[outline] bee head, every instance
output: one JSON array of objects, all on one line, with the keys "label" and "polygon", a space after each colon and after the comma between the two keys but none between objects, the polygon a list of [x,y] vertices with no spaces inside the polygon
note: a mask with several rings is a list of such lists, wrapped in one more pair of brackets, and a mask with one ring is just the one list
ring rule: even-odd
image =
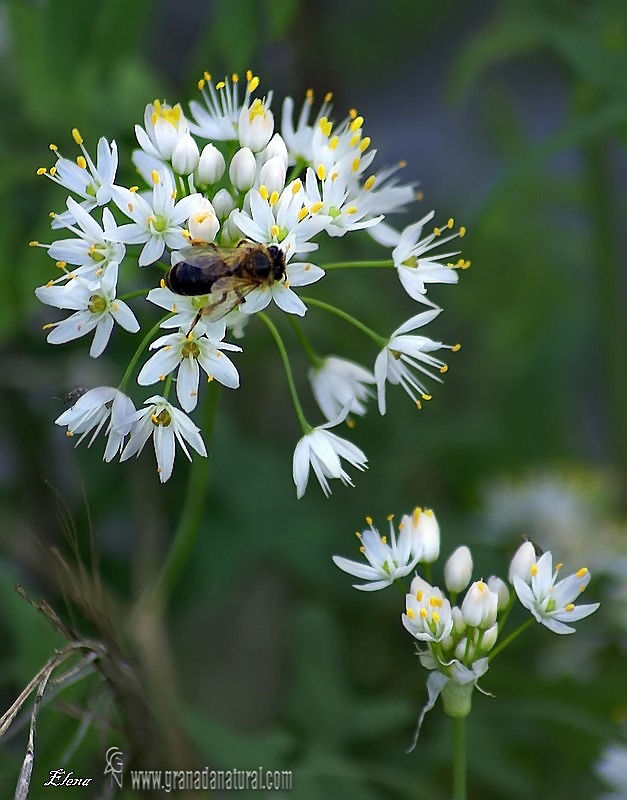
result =
[{"label": "bee head", "polygon": [[282,250],[277,245],[268,245],[268,251],[272,260],[272,273],[275,280],[281,280],[285,275],[285,256]]}]

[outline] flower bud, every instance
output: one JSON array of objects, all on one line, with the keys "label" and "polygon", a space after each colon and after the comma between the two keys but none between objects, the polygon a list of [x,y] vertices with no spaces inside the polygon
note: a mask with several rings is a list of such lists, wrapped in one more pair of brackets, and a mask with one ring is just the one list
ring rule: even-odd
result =
[{"label": "flower bud", "polygon": [[510,594],[507,586],[503,580],[497,576],[491,576],[488,580],[488,585],[491,591],[495,592],[498,596],[498,610],[501,611],[505,610],[509,606],[510,600]]},{"label": "flower bud", "polygon": [[453,632],[458,636],[464,633],[466,629],[466,623],[463,617],[462,610],[457,606],[452,607],[453,628]]},{"label": "flower bud", "polygon": [[247,147],[242,147],[233,157],[229,166],[229,177],[235,188],[241,191],[245,191],[251,188],[255,180],[256,164],[255,158],[251,150]]},{"label": "flower bud", "polygon": [[480,580],[473,583],[468,590],[461,607],[463,618],[468,626],[486,629],[490,627],[496,622],[498,605],[498,594],[492,592],[486,583]]},{"label": "flower bud", "polygon": [[456,645],[454,656],[463,663],[466,656],[466,650],[468,646],[468,637],[464,636]]},{"label": "flower bud", "polygon": [[423,563],[431,563],[438,559],[440,548],[440,530],[435,515],[431,509],[423,509],[416,507],[411,516],[405,514],[401,521],[401,526],[411,525],[413,533],[413,548],[414,554],[419,554],[419,561]]},{"label": "flower bud", "polygon": [[195,242],[200,242],[209,243],[214,241],[220,227],[220,224],[214,210],[213,206],[209,200],[203,197],[198,203],[197,210],[189,217],[187,225],[191,238]]},{"label": "flower bud", "polygon": [[444,566],[445,582],[449,591],[457,593],[463,591],[468,585],[472,576],[473,563],[470,551],[467,546],[459,546],[451,555]]},{"label": "flower bud", "polygon": [[245,106],[240,111],[238,131],[240,145],[256,152],[263,150],[268,144],[273,133],[274,122],[272,113],[258,97],[249,107]]},{"label": "flower bud", "polygon": [[260,185],[265,185],[270,194],[276,190],[280,194],[285,185],[286,171],[286,164],[280,156],[274,156],[266,161],[261,168],[259,180]]},{"label": "flower bud", "polygon": [[536,562],[536,554],[533,544],[529,541],[525,541],[518,549],[511,560],[508,575],[510,583],[513,583],[514,576],[518,576],[522,580],[527,583],[530,581],[530,572],[532,567]]},{"label": "flower bud", "polygon": [[498,635],[498,626],[499,625],[495,624],[486,630],[481,640],[481,651],[485,653],[492,649],[497,641]]},{"label": "flower bud", "polygon": [[222,178],[225,170],[225,161],[221,152],[212,144],[207,144],[201,152],[196,172],[196,176],[197,182],[201,185],[214,184]]},{"label": "flower bud", "polygon": [[218,191],[214,196],[212,201],[214,210],[219,219],[225,219],[231,212],[235,208],[235,204],[233,198],[227,190],[223,188]]},{"label": "flower bud", "polygon": [[179,138],[173,150],[171,160],[172,166],[175,172],[180,175],[190,175],[196,168],[199,161],[199,151],[198,146],[189,131]]},{"label": "flower bud", "polygon": [[269,142],[262,154],[264,163],[270,159],[277,156],[280,157],[287,166],[289,160],[287,148],[285,142],[280,134],[275,133]]}]

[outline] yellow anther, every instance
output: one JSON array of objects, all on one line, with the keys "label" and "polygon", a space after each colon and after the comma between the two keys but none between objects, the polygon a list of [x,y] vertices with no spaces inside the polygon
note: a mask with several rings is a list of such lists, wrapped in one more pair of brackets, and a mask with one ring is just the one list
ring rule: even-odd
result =
[{"label": "yellow anther", "polygon": [[532,576],[536,576],[538,572],[538,569],[537,564],[533,564],[530,569],[530,573]]},{"label": "yellow anther", "polygon": [[310,211],[312,214],[317,213],[323,208],[323,202],[319,201],[315,203],[310,207]]},{"label": "yellow anther", "polygon": [[428,615],[426,610],[424,607],[419,610],[419,615],[423,621]]},{"label": "yellow anther", "polygon": [[224,89],[225,87],[225,82],[223,81],[219,81],[216,85],[216,89],[219,90]]},{"label": "yellow anther", "polygon": [[279,226],[275,224],[271,226],[270,232],[273,237],[278,237],[280,230]]},{"label": "yellow anther", "polygon": [[400,168],[404,168],[408,165],[407,164],[406,160],[400,160],[399,162],[399,166]]},{"label": "yellow anther", "polygon": [[253,77],[253,73],[252,70],[248,69],[246,72],[246,81],[249,82],[251,81]]},{"label": "yellow anther", "polygon": [[45,167],[41,167],[37,169],[36,174],[38,175],[42,175],[46,174],[47,170]]},{"label": "yellow anther", "polygon": [[208,82],[210,82],[212,79],[211,73],[207,71],[204,71],[203,75],[204,79]]},{"label": "yellow anther", "polygon": [[291,190],[293,195],[296,195],[302,188],[302,182],[300,179],[296,179],[293,183],[292,185],[292,189]]},{"label": "yellow anther", "polygon": [[387,516],[386,518],[388,522],[393,520],[395,515],[392,513],[388,515]]},{"label": "yellow anther", "polygon": [[409,619],[414,619],[415,615],[413,609],[409,608],[406,613],[407,617],[411,618]]},{"label": "yellow anther", "polygon": [[339,138],[336,134],[330,139],[329,144],[329,148],[332,150],[338,149],[337,148],[339,144]]},{"label": "yellow anther", "polygon": [[204,89],[205,83],[205,82],[204,78],[200,78],[197,84],[198,89],[202,91]]},{"label": "yellow anther", "polygon": [[259,193],[263,199],[267,201],[269,196],[269,192],[266,186],[262,184],[259,188]]},{"label": "yellow anther", "polygon": [[316,169],[316,173],[318,178],[322,181],[325,180],[327,173],[326,167],[323,164],[319,164]]},{"label": "yellow anther", "polygon": [[574,610],[575,606],[574,604],[570,603],[564,607],[564,610],[570,612]]},{"label": "yellow anther", "polygon": [[363,153],[368,147],[369,146],[371,141],[370,137],[364,137],[361,142],[359,146],[359,150]]},{"label": "yellow anther", "polygon": [[354,134],[353,135],[349,141],[349,145],[354,148],[355,147],[359,144],[361,138],[361,134],[358,130],[358,132]]},{"label": "yellow anther", "polygon": [[352,417],[348,417],[345,421],[346,426],[350,429],[353,429],[355,426],[355,422],[353,418]]},{"label": "yellow anther", "polygon": [[373,523],[373,521],[371,517],[366,515],[365,520],[368,525],[372,525]]},{"label": "yellow anther", "polygon": [[248,91],[251,93],[256,90],[259,85],[260,80],[258,76],[253,76],[248,82]]},{"label": "yellow anther", "polygon": [[40,244],[38,240],[33,240],[28,243],[29,248],[30,247],[36,247]]},{"label": "yellow anther", "polygon": [[133,193],[134,193],[138,192],[139,188],[137,185],[136,185],[129,187],[129,191]]},{"label": "yellow anther", "polygon": [[427,394],[422,394],[421,396],[423,400],[428,401],[432,399],[432,396]]},{"label": "yellow anther", "polygon": [[160,183],[160,177],[159,172],[155,169],[153,169],[151,173],[151,177],[154,184],[156,185]]},{"label": "yellow anther", "polygon": [[424,198],[424,194],[422,191],[418,191],[417,193],[416,191],[415,197],[416,201],[421,202]]},{"label": "yellow anther", "polygon": [[164,279],[162,278],[160,281],[160,288],[164,289],[165,287],[166,289],[166,284]]},{"label": "yellow anther", "polygon": [[455,344],[451,349],[452,349],[452,352],[458,352],[461,348],[461,344],[457,343],[459,344]]},{"label": "yellow anther", "polygon": [[306,207],[304,207],[298,212],[297,217],[298,221],[301,221],[308,215],[309,211]]},{"label": "yellow anther", "polygon": [[84,156],[81,155],[77,157],[76,162],[78,166],[82,169],[86,169],[87,168],[87,164],[86,160]]},{"label": "yellow anther", "polygon": [[440,620],[440,616],[439,616],[438,612],[434,611],[432,614],[432,618],[433,622],[437,624]]},{"label": "yellow anther", "polygon": [[423,596],[423,591],[420,589],[415,592],[416,601],[417,600],[418,602],[422,602]]},{"label": "yellow anther", "polygon": [[415,404],[417,409],[420,410],[422,409],[422,405],[420,401],[418,399]]},{"label": "yellow anther", "polygon": [[358,209],[356,205],[352,205],[348,207],[347,207],[345,211],[347,215],[352,215],[356,213],[357,213]]},{"label": "yellow anther", "polygon": [[56,175],[57,170],[56,166],[54,166],[50,168],[49,173],[50,176],[53,177]]},{"label": "yellow anther", "polygon": [[363,546],[362,545],[359,549],[359,550],[361,553],[365,553],[365,547]]},{"label": "yellow anther", "polygon": [[557,571],[561,570],[563,566],[563,562],[557,562],[555,566],[555,570]]},{"label": "yellow anther", "polygon": [[56,267],[60,268],[58,269],[63,269],[67,266],[67,262],[65,261],[61,261],[61,260],[56,262]]},{"label": "yellow anther", "polygon": [[76,143],[76,144],[80,145],[83,143],[83,139],[80,133],[77,128],[73,128],[71,132],[73,138]]},{"label": "yellow anther", "polygon": [[326,103],[330,102],[333,96],[333,93],[329,91],[329,92],[326,93],[324,97],[324,102]]},{"label": "yellow anther", "polygon": [[164,381],[166,377],[165,375],[159,375],[158,378],[159,381]]},{"label": "yellow anther", "polygon": [[277,204],[279,200],[279,194],[276,190],[272,192],[272,193],[269,200],[270,205],[273,206]]},{"label": "yellow anther", "polygon": [[385,536],[381,536],[381,540],[382,544],[386,545],[387,543],[387,537]]},{"label": "yellow anther", "polygon": [[355,131],[359,130],[362,126],[365,119],[361,116],[357,116],[357,117],[353,119],[353,120],[349,126],[350,131]]},{"label": "yellow anther", "polygon": [[454,218],[449,218],[447,222],[447,227],[450,229],[452,229],[454,225]]},{"label": "yellow anther", "polygon": [[588,569],[585,567],[583,567],[577,571],[576,575],[579,579],[583,577],[588,573]]},{"label": "yellow anther", "polygon": [[239,76],[237,72],[233,72],[231,77],[232,83],[236,84],[237,83],[239,82]]},{"label": "yellow anther", "polygon": [[356,156],[351,163],[351,168],[353,172],[354,172],[358,171],[360,164],[360,158]]},{"label": "yellow anther", "polygon": [[42,326],[42,330],[47,330],[54,327],[55,325],[55,323],[47,323]]},{"label": "yellow anther", "polygon": [[444,364],[440,367],[439,371],[441,374],[445,374],[448,370],[449,369],[448,365]]},{"label": "yellow anther", "polygon": [[66,437],[70,438],[74,436],[74,433],[72,431],[68,430],[66,432]]},{"label": "yellow anther", "polygon": [[54,211],[50,211],[48,216],[52,219],[54,219],[56,217],[56,213]]},{"label": "yellow anther", "polygon": [[356,118],[357,114],[357,113],[356,109],[353,108],[349,110],[348,114],[352,121],[353,120]]},{"label": "yellow anther", "polygon": [[431,596],[429,599],[429,605],[432,607],[437,608],[442,607],[443,603],[442,604],[442,599],[436,596]]},{"label": "yellow anther", "polygon": [[362,535],[361,532],[357,531],[355,531],[355,536],[359,539],[361,539]]},{"label": "yellow anther", "polygon": [[376,180],[376,176],[375,175],[371,175],[364,183],[364,187],[367,191],[368,190],[372,189],[374,185]]},{"label": "yellow anther", "polygon": [[306,100],[309,104],[313,103],[314,95],[313,90],[310,88],[306,90],[305,96]]},{"label": "yellow anther", "polygon": [[434,235],[437,237],[441,235],[441,229],[437,227],[435,227],[433,231]]},{"label": "yellow anther", "polygon": [[459,230],[459,237],[462,238],[465,236],[466,232],[466,228],[463,226],[461,226]]},{"label": "yellow anther", "polygon": [[52,280],[50,280],[44,285],[48,288],[54,285],[54,281]]},{"label": "yellow anther", "polygon": [[49,149],[54,152],[56,153],[58,151],[58,147],[54,144],[53,143],[49,144]]}]

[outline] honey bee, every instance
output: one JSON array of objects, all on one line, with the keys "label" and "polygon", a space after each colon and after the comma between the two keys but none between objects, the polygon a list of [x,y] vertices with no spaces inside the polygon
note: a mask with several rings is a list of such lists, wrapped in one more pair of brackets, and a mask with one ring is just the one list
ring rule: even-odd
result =
[{"label": "honey bee", "polygon": [[201,317],[212,322],[220,319],[245,302],[246,296],[255,289],[286,280],[285,255],[277,245],[266,245],[245,240],[233,248],[221,247],[213,244],[183,248],[177,251],[182,258],[170,268],[165,278],[165,284],[172,292],[184,296],[198,296],[207,295],[207,301],[199,310],[190,329],[190,333]]}]

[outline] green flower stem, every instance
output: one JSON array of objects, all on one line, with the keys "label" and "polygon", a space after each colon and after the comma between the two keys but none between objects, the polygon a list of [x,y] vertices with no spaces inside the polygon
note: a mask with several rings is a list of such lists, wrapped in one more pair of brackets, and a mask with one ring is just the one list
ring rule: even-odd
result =
[{"label": "green flower stem", "polygon": [[396,578],[394,582],[394,586],[395,584],[399,590],[404,597],[408,592],[404,584],[400,578]]},{"label": "green flower stem", "polygon": [[297,320],[294,319],[293,315],[290,315],[289,318],[299,340],[311,362],[314,368],[318,368],[322,365],[324,360],[316,354]]},{"label": "green flower stem", "polygon": [[125,301],[131,299],[142,296],[144,298],[151,289],[138,289],[121,295],[118,299]]},{"label": "green flower stem", "polygon": [[173,374],[171,371],[167,376],[162,396],[167,400],[169,396],[170,391],[173,378]]},{"label": "green flower stem", "polygon": [[326,271],[336,269],[361,268],[394,268],[394,262],[388,259],[386,260],[360,261],[337,262],[320,265]]},{"label": "green flower stem", "polygon": [[506,647],[520,634],[535,622],[535,618],[531,617],[527,620],[514,631],[510,634],[492,650],[488,657],[491,662],[493,658]]},{"label": "green flower stem", "polygon": [[[182,572],[190,557],[197,539],[209,484],[210,466],[209,458],[193,458],[190,468],[185,498],[172,544],[160,574],[149,596],[150,600],[161,609],[165,606],[180,577]],[[220,386],[214,381],[209,387],[203,410],[202,428],[206,441],[210,440],[215,424],[220,393]]]},{"label": "green flower stem", "polygon": [[261,312],[258,315],[266,325],[275,341],[281,357],[285,371],[290,393],[297,416],[304,434],[309,433],[313,428],[308,422],[303,412],[297,392],[287,352],[279,332],[275,325],[265,313]]},{"label": "green flower stem", "polygon": [[453,800],[466,800],[466,717],[452,717],[453,731],[453,753],[454,757],[453,766]]},{"label": "green flower stem", "polygon": [[142,353],[147,347],[159,329],[161,324],[170,314],[168,314],[160,319],[148,332],[143,338],[131,359],[127,367],[119,384],[118,388],[120,391],[124,391],[126,385]]},{"label": "green flower stem", "polygon": [[318,307],[331,313],[350,323],[376,342],[381,349],[386,346],[388,340],[378,334],[359,320],[341,309],[315,298],[303,297],[302,300],[308,305]]}]

